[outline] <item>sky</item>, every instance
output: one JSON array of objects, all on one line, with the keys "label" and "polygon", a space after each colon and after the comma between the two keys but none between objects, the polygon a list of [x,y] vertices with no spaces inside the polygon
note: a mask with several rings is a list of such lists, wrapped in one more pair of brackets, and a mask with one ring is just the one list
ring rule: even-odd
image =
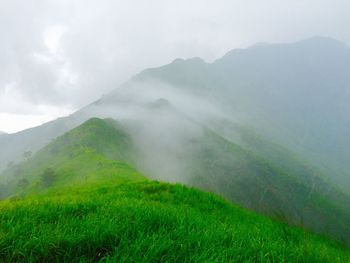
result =
[{"label": "sky", "polygon": [[0,131],[11,133],[38,125],[61,116],[67,115],[101,97],[145,68],[161,66],[179,58],[200,57],[209,62],[222,56],[231,49],[247,47],[259,42],[293,42],[317,35],[331,37],[350,44],[350,37],[348,26],[350,22],[350,1],[346,0],[217,0],[150,0],[146,1],[90,0],[0,0]]}]

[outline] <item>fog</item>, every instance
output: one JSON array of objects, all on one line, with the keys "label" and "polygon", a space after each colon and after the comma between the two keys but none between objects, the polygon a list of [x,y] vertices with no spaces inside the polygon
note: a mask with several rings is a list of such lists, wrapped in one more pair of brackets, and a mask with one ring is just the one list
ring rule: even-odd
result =
[{"label": "fog", "polygon": [[317,35],[329,36],[350,43],[347,25],[350,21],[348,16],[349,2],[344,0],[325,1],[278,1],[274,0],[262,1],[203,1],[195,0],[174,2],[154,0],[143,3],[139,1],[83,1],[51,0],[47,1],[33,0],[28,1],[12,0],[1,0],[0,5],[0,73],[0,131],[15,132],[73,112],[112,90],[143,69],[165,64],[176,58],[200,57],[209,62],[223,55],[231,49],[249,46],[257,42],[289,42]]},{"label": "fog", "polygon": [[204,95],[183,90],[168,83],[153,79],[139,81],[131,81],[116,90],[83,110],[84,114],[106,118],[113,118],[126,130],[131,137],[135,147],[134,165],[151,178],[175,182],[189,183],[193,178],[192,174],[194,161],[200,142],[205,135],[205,130],[209,128],[215,129],[212,124],[224,120],[234,123],[244,121],[239,114],[229,116],[218,102],[211,98]]}]

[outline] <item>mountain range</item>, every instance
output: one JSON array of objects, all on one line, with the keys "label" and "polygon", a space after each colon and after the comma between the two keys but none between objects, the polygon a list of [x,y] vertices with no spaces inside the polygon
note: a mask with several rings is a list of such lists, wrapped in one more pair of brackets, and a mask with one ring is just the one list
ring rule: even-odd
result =
[{"label": "mountain range", "polygon": [[[315,37],[291,44],[261,44],[245,49],[234,49],[216,61],[208,63],[199,58],[178,59],[165,66],[144,70],[110,93],[69,116],[14,134],[0,135],[1,198],[7,198],[31,195],[44,191],[39,176],[48,171],[54,171],[59,179],[53,189],[60,189],[82,181],[96,183],[96,176],[103,182],[114,181],[111,175],[118,172],[119,162],[144,175],[136,178],[149,178],[174,183],[181,183],[217,194],[240,206],[299,227],[332,237],[345,244],[350,244],[350,138],[350,108],[348,101],[350,90],[350,47],[331,38]],[[91,158],[99,163],[93,163],[89,166]]]},{"label": "mountain range", "polygon": [[[136,103],[127,95],[151,102],[163,97],[173,103],[177,102],[186,113],[199,114],[217,114],[240,123],[253,127],[261,134],[281,145],[290,149],[331,176],[343,188],[349,191],[348,160],[349,109],[347,101],[349,94],[347,70],[350,64],[350,51],[346,45],[329,38],[315,37],[300,42],[289,44],[271,44],[257,45],[247,49],[238,49],[228,52],[224,57],[209,64],[198,58],[185,60],[179,59],[168,65],[157,68],[145,70],[117,89],[99,100],[68,117],[3,138],[1,142],[4,146],[0,154],[0,166],[3,170],[9,161],[20,160],[22,153],[27,150],[36,151],[58,135],[81,123],[93,115],[97,105],[113,108],[111,112],[98,110],[104,116],[119,114],[121,116],[109,116],[121,118],[126,113],[119,107]],[[193,104],[189,97],[194,98],[200,105]],[[140,94],[146,90],[148,94]],[[135,94],[130,89],[134,90]]]}]

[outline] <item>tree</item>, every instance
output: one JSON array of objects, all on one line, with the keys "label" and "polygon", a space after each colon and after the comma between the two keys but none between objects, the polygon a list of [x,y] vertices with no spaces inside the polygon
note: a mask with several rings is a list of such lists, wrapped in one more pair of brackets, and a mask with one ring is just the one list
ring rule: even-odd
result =
[{"label": "tree", "polygon": [[44,187],[49,187],[53,185],[56,180],[56,175],[55,171],[51,168],[46,168],[43,172],[40,177],[41,177],[41,182]]}]

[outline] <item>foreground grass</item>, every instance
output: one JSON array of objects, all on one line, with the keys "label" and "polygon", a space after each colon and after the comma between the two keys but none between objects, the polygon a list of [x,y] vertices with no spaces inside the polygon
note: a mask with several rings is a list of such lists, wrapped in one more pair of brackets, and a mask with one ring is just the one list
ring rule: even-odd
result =
[{"label": "foreground grass", "polygon": [[236,207],[213,195],[178,185],[173,185],[147,181],[109,184],[103,183],[79,186],[18,200],[8,200],[0,202],[0,262],[13,262],[19,261],[30,262],[93,262],[98,261],[111,262],[350,262],[350,253],[332,241],[274,221]]}]

